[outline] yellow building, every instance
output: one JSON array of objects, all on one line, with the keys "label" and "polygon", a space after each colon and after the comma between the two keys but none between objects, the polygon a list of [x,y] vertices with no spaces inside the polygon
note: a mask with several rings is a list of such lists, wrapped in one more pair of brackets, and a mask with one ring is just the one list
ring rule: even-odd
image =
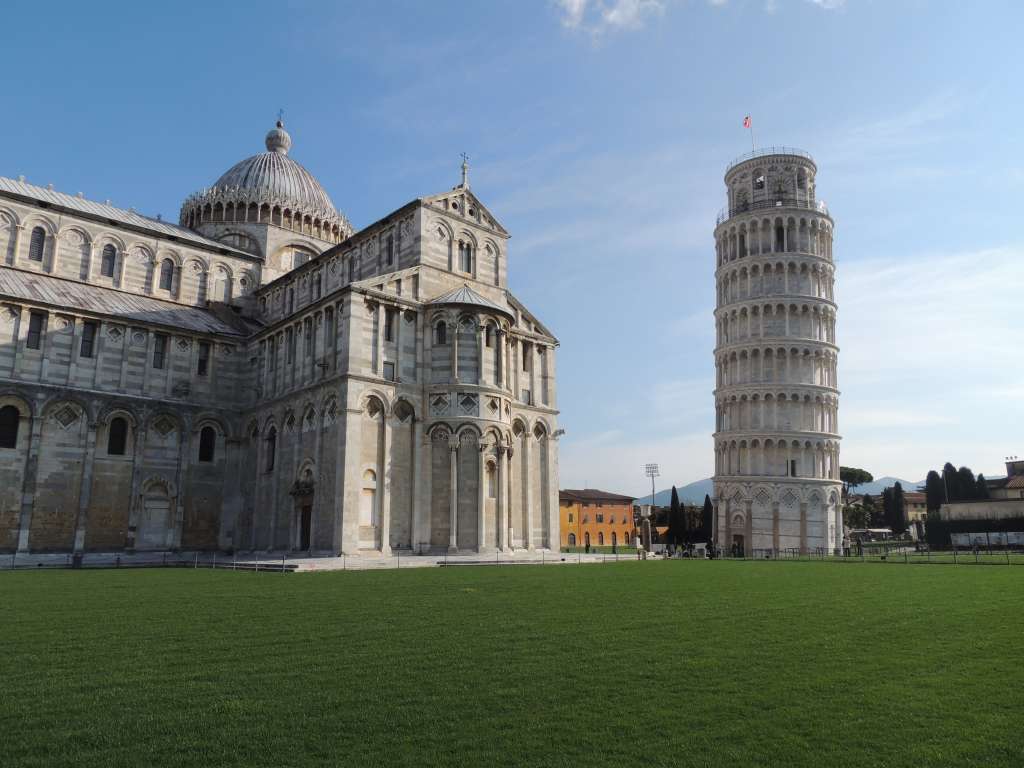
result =
[{"label": "yellow building", "polygon": [[633,497],[592,489],[560,491],[561,546],[571,548],[626,547],[635,545],[633,510]]}]

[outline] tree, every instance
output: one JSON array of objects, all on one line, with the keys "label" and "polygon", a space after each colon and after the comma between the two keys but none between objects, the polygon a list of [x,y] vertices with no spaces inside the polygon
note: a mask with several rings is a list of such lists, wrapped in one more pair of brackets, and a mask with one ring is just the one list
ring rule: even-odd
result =
[{"label": "tree", "polygon": [[870,513],[863,503],[858,504],[846,504],[843,508],[843,516],[844,524],[847,528],[856,529],[862,529],[871,527]]},{"label": "tree", "polygon": [[975,498],[979,500],[988,500],[990,497],[987,484],[983,474],[979,473],[977,477],[976,486],[976,494]]},{"label": "tree", "polygon": [[904,493],[901,483],[897,481],[894,486],[892,492],[893,516],[893,531],[897,534],[902,534],[906,532],[909,526],[909,521],[907,517]]},{"label": "tree", "polygon": [[937,471],[931,469],[927,476],[925,485],[926,503],[927,510],[930,512],[939,510],[945,499],[945,494],[942,479]]},{"label": "tree", "polygon": [[944,466],[942,473],[942,477],[944,485],[944,497],[946,502],[956,501],[960,500],[958,475],[956,469],[951,463],[947,462]]},{"label": "tree", "polygon": [[701,538],[705,541],[710,541],[712,537],[713,531],[714,509],[711,501],[709,495],[706,495],[701,515]]},{"label": "tree", "polygon": [[844,498],[848,498],[849,493],[858,486],[862,484],[873,482],[873,475],[865,470],[858,468],[840,466],[840,478],[843,483],[843,492]]},{"label": "tree", "polygon": [[970,501],[977,498],[977,484],[976,479],[972,471],[967,466],[961,466],[957,472],[959,496],[959,500],[964,501]]},{"label": "tree", "polygon": [[676,487],[672,485],[667,536],[667,540],[670,545],[677,545],[682,542],[684,535],[682,528],[683,523],[678,494]]},{"label": "tree", "polygon": [[882,521],[885,526],[895,531],[894,522],[895,524],[895,512],[893,494],[893,487],[886,487],[882,493]]},{"label": "tree", "polygon": [[865,527],[869,528],[884,527],[884,520],[881,519],[879,510],[876,503],[875,498],[869,495],[865,495],[862,499],[861,505],[864,511],[864,518],[866,522]]}]

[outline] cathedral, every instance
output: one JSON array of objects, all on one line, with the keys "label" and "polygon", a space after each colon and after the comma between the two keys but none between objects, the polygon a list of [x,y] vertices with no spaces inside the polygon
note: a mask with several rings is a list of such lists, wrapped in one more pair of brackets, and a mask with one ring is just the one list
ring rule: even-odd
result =
[{"label": "cathedral", "polygon": [[244,159],[182,203],[178,224],[0,176],[0,552],[286,551],[316,554],[483,552],[558,548],[559,528],[555,336],[508,291],[509,234],[470,189],[465,161],[460,185],[439,194],[416,198],[356,232],[311,173],[290,157],[291,137],[280,121],[265,137],[266,151]]}]

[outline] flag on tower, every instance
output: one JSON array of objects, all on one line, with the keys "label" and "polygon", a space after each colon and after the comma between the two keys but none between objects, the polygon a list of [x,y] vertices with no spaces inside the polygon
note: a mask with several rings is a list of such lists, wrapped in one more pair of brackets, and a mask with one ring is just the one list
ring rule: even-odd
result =
[{"label": "flag on tower", "polygon": [[748,129],[752,127],[751,115],[748,115],[744,118],[743,123],[743,127]]}]

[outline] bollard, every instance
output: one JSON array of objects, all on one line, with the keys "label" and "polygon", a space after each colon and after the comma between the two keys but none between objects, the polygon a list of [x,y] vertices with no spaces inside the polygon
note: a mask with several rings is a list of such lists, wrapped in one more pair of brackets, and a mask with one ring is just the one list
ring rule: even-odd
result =
[{"label": "bollard", "polygon": [[954,564],[957,564],[957,547],[955,546],[954,545],[953,550]]},{"label": "bollard", "polygon": [[217,554],[216,549],[213,554],[213,558],[211,566],[211,570],[216,568],[216,556]]},{"label": "bollard", "polygon": [[281,573],[285,573],[285,568],[286,554],[284,554],[283,556],[282,554]]},{"label": "bollard", "polygon": [[237,558],[236,552],[232,551],[232,570],[237,570],[237,562],[236,558]]},{"label": "bollard", "polygon": [[401,548],[397,548],[399,549],[396,549],[397,555],[397,562],[396,569],[400,569]]},{"label": "bollard", "polygon": [[196,552],[195,556],[194,569],[197,569],[198,567],[198,552]]}]

